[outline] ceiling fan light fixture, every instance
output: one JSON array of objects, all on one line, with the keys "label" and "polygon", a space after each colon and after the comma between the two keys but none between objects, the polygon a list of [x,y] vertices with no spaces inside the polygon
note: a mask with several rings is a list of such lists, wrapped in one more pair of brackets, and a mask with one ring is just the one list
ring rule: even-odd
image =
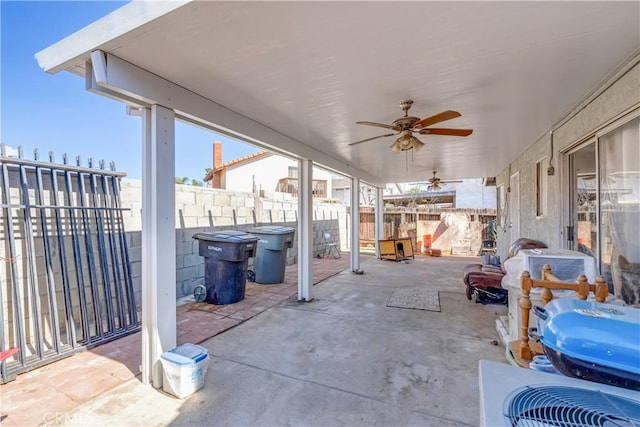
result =
[{"label": "ceiling fan light fixture", "polygon": [[411,143],[412,147],[415,151],[419,151],[424,145],[424,143],[415,137],[412,136],[411,139]]},{"label": "ceiling fan light fixture", "polygon": [[406,151],[414,148],[415,141],[413,141],[418,139],[413,137],[410,131],[403,131],[402,136],[397,139],[394,145],[396,146],[398,150],[402,151]]}]

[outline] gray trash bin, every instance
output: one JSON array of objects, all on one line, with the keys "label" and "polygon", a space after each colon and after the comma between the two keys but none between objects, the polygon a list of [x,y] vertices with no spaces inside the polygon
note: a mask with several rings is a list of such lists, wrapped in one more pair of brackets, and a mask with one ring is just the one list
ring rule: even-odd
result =
[{"label": "gray trash bin", "polygon": [[274,284],[283,282],[284,278],[286,263],[287,249],[292,247],[295,230],[294,228],[282,226],[262,226],[249,229],[248,232],[259,238],[254,263],[255,281],[262,284]]},{"label": "gray trash bin", "polygon": [[244,298],[247,272],[248,258],[254,256],[258,238],[247,233],[235,231],[223,231],[212,233],[197,233],[192,237],[199,241],[199,255],[205,257],[205,272],[206,302],[219,305],[230,304],[240,301]]}]

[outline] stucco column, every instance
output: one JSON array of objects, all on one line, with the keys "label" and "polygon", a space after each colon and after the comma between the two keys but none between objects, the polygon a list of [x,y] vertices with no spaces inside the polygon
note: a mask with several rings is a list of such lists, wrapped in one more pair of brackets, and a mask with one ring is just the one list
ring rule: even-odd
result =
[{"label": "stucco column", "polygon": [[314,238],[313,231],[313,204],[312,191],[313,169],[313,162],[309,160],[304,159],[298,161],[298,178],[299,182],[298,197],[298,227],[297,231],[298,235],[298,300],[312,301],[313,297],[313,271],[312,267]]},{"label": "stucco column", "polygon": [[383,218],[384,212],[383,189],[379,187],[375,187],[376,195],[374,211],[374,234],[376,253],[376,257],[380,258],[380,250],[378,242],[384,238],[384,223]]},{"label": "stucco column", "polygon": [[176,346],[176,265],[175,232],[175,118],[174,111],[158,105],[154,105],[143,113],[144,128],[143,132],[142,227],[142,381],[146,384],[150,383],[157,388],[162,387],[162,368],[160,358],[162,353]]},{"label": "stucco column", "polygon": [[359,240],[360,218],[360,179],[351,177],[351,187],[350,191],[351,195],[351,201],[350,205],[351,213],[351,246],[350,250],[351,264],[351,271],[356,271],[360,269],[359,262]]}]

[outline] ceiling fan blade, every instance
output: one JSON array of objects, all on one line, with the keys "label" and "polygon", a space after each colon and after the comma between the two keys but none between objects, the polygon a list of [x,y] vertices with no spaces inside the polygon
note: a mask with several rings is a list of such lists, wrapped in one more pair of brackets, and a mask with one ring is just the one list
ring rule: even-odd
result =
[{"label": "ceiling fan blade", "polygon": [[439,181],[444,184],[453,183],[461,183],[464,181],[460,180],[448,180],[444,181]]},{"label": "ceiling fan blade", "polygon": [[392,136],[397,135],[395,134],[387,134],[385,135],[381,135],[365,139],[350,143],[349,146],[351,146],[366,142],[380,138]]},{"label": "ceiling fan blade", "polygon": [[359,121],[355,123],[365,125],[379,127],[395,130],[399,132],[401,129],[397,126],[390,125],[381,123],[366,121]]},{"label": "ceiling fan blade", "polygon": [[460,129],[438,128],[428,128],[426,129],[422,129],[418,132],[421,134],[444,135],[453,136],[460,136],[464,137],[468,136],[473,133],[473,129]]},{"label": "ceiling fan blade", "polygon": [[414,129],[420,129],[437,123],[455,118],[462,116],[459,112],[451,110],[447,110],[432,116],[423,119],[415,123],[413,126]]}]

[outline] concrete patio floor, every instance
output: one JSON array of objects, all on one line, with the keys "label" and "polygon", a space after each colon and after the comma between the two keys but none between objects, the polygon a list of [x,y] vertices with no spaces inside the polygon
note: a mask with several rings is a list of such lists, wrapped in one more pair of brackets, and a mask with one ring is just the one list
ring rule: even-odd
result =
[{"label": "concrete patio floor", "polygon": [[[7,416],[2,425],[219,425],[224,426],[335,425],[412,425],[431,426],[478,425],[479,419],[478,359],[504,361],[504,349],[496,344],[495,319],[506,312],[506,307],[474,304],[465,299],[462,281],[462,267],[474,259],[453,257],[433,258],[419,256],[405,264],[363,257],[364,275],[354,275],[348,269],[348,257],[331,264],[346,270],[319,283],[314,289],[314,301],[307,303],[297,302],[291,269],[287,268],[288,283],[279,286],[250,284],[242,307],[190,304],[179,309],[179,342],[199,342],[209,350],[210,362],[203,388],[183,401],[141,384],[135,368],[129,368],[129,377],[101,385],[84,372],[93,368],[81,358],[87,353],[101,353],[107,361],[118,360],[118,351],[99,351],[103,346],[27,374],[35,378],[57,371],[55,365],[75,359],[75,375],[68,373],[67,388],[80,390],[78,382],[84,383],[88,399],[71,407],[36,388],[10,396],[7,389],[19,380],[2,386],[3,398],[0,413]],[[394,288],[426,288],[439,290],[441,312],[386,307]],[[225,327],[212,325],[205,316],[215,315],[215,324],[228,323]],[[328,268],[330,259],[317,260],[318,270],[323,263]],[[39,409],[29,416],[28,401]],[[70,392],[61,387],[58,391],[68,398]]]}]

